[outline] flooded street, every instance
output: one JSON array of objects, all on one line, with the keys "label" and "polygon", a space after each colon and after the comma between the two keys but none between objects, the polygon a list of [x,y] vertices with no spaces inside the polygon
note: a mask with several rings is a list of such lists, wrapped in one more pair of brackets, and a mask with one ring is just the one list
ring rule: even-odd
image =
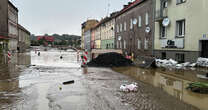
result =
[{"label": "flooded street", "polygon": [[[67,51],[53,50],[48,51],[41,51],[39,56],[33,51],[28,53],[13,55],[12,59],[8,61],[6,57],[2,55],[0,61],[0,109],[3,110],[73,110],[207,110],[208,95],[193,93],[185,89],[188,83],[196,81],[204,81],[196,78],[196,75],[190,72],[172,72],[161,70],[141,69],[136,67],[116,68],[111,69],[107,68],[88,68],[87,72],[80,67],[80,62],[77,62],[77,53],[71,50]],[[121,84],[129,84],[133,82],[138,82],[138,93],[124,93],[119,90]],[[72,84],[64,85],[62,83],[66,81],[70,81],[72,80],[76,81]],[[61,55],[64,59],[59,59]]]}]

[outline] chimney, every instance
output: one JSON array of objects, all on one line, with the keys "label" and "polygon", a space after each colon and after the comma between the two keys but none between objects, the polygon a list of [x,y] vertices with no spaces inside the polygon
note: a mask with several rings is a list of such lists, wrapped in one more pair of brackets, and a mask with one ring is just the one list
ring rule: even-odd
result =
[{"label": "chimney", "polygon": [[123,8],[125,8],[129,5],[123,5]]},{"label": "chimney", "polygon": [[133,2],[128,2],[128,6],[129,5]]}]

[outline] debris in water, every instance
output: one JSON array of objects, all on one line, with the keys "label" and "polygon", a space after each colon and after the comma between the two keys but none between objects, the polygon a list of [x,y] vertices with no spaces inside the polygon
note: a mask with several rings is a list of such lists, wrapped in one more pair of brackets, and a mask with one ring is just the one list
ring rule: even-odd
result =
[{"label": "debris in water", "polygon": [[133,83],[135,84],[126,85],[126,84],[120,86],[120,91],[125,92],[137,92],[137,87],[138,89],[137,83]]},{"label": "debris in water", "polygon": [[207,75],[203,75],[197,74],[197,77],[203,79],[207,79],[208,81],[208,76]]},{"label": "debris in water", "polygon": [[64,85],[71,84],[72,84],[76,81],[72,80],[71,81],[63,82]]},{"label": "debris in water", "polygon": [[105,53],[100,55],[96,58],[89,62],[87,65],[93,67],[116,67],[129,66],[133,65],[133,62],[130,60],[124,57],[122,54],[112,52],[110,53]]}]

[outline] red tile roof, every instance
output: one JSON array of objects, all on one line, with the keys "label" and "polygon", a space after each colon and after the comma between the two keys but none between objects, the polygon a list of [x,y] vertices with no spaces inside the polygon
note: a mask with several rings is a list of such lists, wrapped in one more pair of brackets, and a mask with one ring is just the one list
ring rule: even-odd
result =
[{"label": "red tile roof", "polygon": [[146,0],[135,0],[135,1],[128,5],[120,11],[120,12],[117,16],[122,14],[135,6],[143,2],[144,1]]}]

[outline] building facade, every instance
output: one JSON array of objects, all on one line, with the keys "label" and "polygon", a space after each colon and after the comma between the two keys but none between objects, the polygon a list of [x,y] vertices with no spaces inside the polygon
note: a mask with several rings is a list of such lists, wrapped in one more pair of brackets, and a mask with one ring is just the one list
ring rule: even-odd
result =
[{"label": "building facade", "polygon": [[111,15],[111,16],[104,19],[100,28],[101,28],[101,49],[114,49],[115,35],[114,28],[115,30],[115,16],[116,12],[112,14]]},{"label": "building facade", "polygon": [[93,19],[91,20],[87,20],[86,22],[82,23],[82,27],[81,38],[81,48],[84,49],[85,49],[85,46],[84,41],[85,43],[84,37],[84,33],[94,27],[98,22],[97,20]]},{"label": "building facade", "polygon": [[153,54],[153,50],[154,26],[154,17],[153,12],[154,8],[153,7],[154,5],[153,0],[136,0],[133,2],[129,2],[129,4],[128,5],[124,5],[124,7],[116,17],[115,24],[115,48],[120,49],[122,49],[125,54],[133,54],[135,58],[138,57],[149,56],[150,58]]},{"label": "building facade", "polygon": [[100,23],[98,24],[93,28],[95,33],[94,32],[95,36],[95,48],[97,49],[101,49],[101,30]]},{"label": "building facade", "polygon": [[1,0],[0,3],[0,8],[1,6],[0,11],[1,15],[0,18],[0,49],[1,47],[0,51],[6,51],[8,50],[15,51],[17,50],[18,34],[18,10],[10,1],[6,0]]},{"label": "building facade", "polygon": [[207,19],[206,19],[208,15],[208,9],[207,4],[208,6],[208,1],[206,0],[156,0],[155,13],[156,13],[155,18],[155,52],[154,52],[156,57],[164,59],[167,59],[171,58],[176,60],[179,62],[196,62],[197,58],[200,57],[208,57],[208,30],[207,32],[208,24]]},{"label": "building facade", "polygon": [[8,47],[10,51],[15,51],[17,50],[18,38],[18,10],[12,3],[8,1],[9,2],[8,5],[8,36],[10,37]]},{"label": "building facade", "polygon": [[26,50],[26,49],[30,48],[30,43],[31,45],[30,38],[30,32],[27,30],[22,26],[18,24],[18,30],[19,34],[18,41],[18,48],[17,48],[19,52],[25,52]]},{"label": "building facade", "polygon": [[84,43],[85,51],[86,49],[89,53],[91,50],[91,29],[87,31],[84,33]]}]

